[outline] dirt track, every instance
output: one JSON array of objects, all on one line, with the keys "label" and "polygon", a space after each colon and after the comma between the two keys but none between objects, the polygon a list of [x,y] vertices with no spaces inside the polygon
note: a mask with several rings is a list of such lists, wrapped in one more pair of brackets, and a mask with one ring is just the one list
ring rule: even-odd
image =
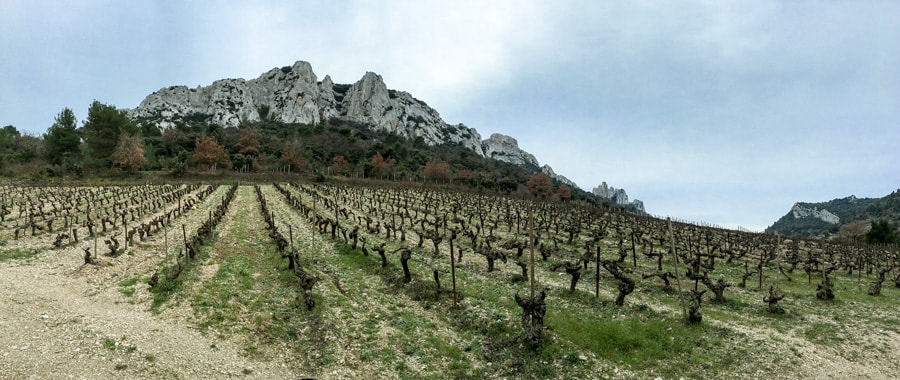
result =
[{"label": "dirt track", "polygon": [[[180,318],[163,318],[148,311],[146,302],[126,303],[113,285],[105,290],[90,285],[84,277],[90,278],[97,269],[80,264],[81,257],[73,250],[45,252],[29,262],[6,262],[0,264],[0,346],[0,379],[69,379],[148,378],[286,378],[292,376],[275,363],[253,362],[240,354],[240,350],[227,342],[205,337]],[[138,292],[135,297],[147,297],[143,284],[137,284]]]}]

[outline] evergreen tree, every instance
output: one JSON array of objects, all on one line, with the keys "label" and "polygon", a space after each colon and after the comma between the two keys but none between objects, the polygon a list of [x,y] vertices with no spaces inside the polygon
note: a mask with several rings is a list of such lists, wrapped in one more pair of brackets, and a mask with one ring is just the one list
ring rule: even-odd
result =
[{"label": "evergreen tree", "polygon": [[20,135],[18,131],[11,124],[0,129],[0,168],[4,167],[4,164],[10,160],[14,139]]},{"label": "evergreen tree", "polygon": [[115,106],[103,104],[95,100],[88,110],[88,117],[83,126],[83,135],[86,147],[86,157],[89,163],[96,167],[110,167],[112,163],[111,157],[118,143],[122,133],[133,135],[138,133],[138,129],[128,118],[124,110],[118,110]]},{"label": "evergreen tree", "polygon": [[55,121],[44,136],[45,148],[46,157],[51,164],[59,165],[65,163],[77,163],[81,161],[81,149],[80,151],[81,140],[77,128],[77,120],[73,111],[68,108],[65,108],[56,116]]},{"label": "evergreen tree", "polygon": [[870,243],[878,243],[891,244],[900,242],[896,229],[892,224],[885,220],[881,220],[877,221],[872,221],[870,231],[866,235],[866,241]]}]

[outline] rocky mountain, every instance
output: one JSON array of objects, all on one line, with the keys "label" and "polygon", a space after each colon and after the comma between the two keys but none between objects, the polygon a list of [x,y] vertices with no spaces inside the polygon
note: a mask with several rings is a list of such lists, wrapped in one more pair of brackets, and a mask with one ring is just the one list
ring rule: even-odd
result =
[{"label": "rocky mountain", "polygon": [[517,140],[509,136],[498,134],[492,134],[488,139],[483,141],[482,145],[483,149],[483,156],[510,163],[522,166],[529,166],[538,167],[539,164],[535,156],[530,153],[524,151],[519,148]]},{"label": "rocky mountain", "polygon": [[553,168],[546,164],[541,167],[541,171],[545,174],[561,183],[565,184],[571,188],[579,188],[575,183],[566,177],[562,175],[555,173]]},{"label": "rocky mountain", "polygon": [[859,198],[852,195],[847,197],[824,202],[814,203],[798,202],[793,205],[788,213],[782,217],[766,230],[766,232],[797,236],[809,236],[828,237],[839,233],[854,234],[859,233],[846,231],[855,227],[864,228],[873,220],[886,220],[896,224],[900,224],[900,189],[882,198]]},{"label": "rocky mountain", "polygon": [[161,89],[147,96],[137,107],[128,112],[133,120],[154,123],[162,129],[170,128],[183,121],[201,121],[226,127],[236,127],[245,123],[266,120],[292,124],[319,124],[334,118],[366,125],[375,130],[389,132],[411,139],[422,138],[426,144],[437,145],[446,143],[459,144],[480,155],[517,164],[538,166],[537,160],[529,153],[522,151],[513,137],[496,134],[483,141],[477,131],[461,124],[451,125],[445,122],[435,110],[406,92],[388,89],[380,75],[368,72],[354,84],[335,84],[327,74],[320,82],[308,62],[298,61],[294,65],[273,69],[254,79],[225,79],[216,81],[205,87],[189,88],[185,86],[174,86]]},{"label": "rocky mountain", "polygon": [[[445,122],[436,110],[406,92],[389,89],[379,74],[368,72],[354,84],[337,84],[327,75],[319,81],[309,62],[299,61],[290,66],[272,69],[253,79],[222,79],[204,87],[173,86],[161,89],[149,95],[135,108],[128,112],[133,120],[144,123],[153,123],[161,129],[172,128],[179,123],[200,122],[235,128],[246,123],[269,121],[291,124],[315,125],[335,119],[364,125],[373,130],[387,132],[411,139],[422,139],[427,145],[457,144],[483,157],[487,157],[544,172],[553,178],[574,188],[579,186],[564,176],[557,174],[547,164],[542,167],[534,155],[521,149],[513,137],[495,133],[483,140],[477,130],[461,124],[452,125]],[[604,182],[602,196],[622,205],[640,204],[639,210],[644,211],[640,201],[630,202],[624,191],[606,187]]]},{"label": "rocky mountain", "polygon": [[614,187],[608,186],[605,181],[591,191],[596,196],[608,199],[614,204],[629,207],[641,212],[645,212],[643,202],[637,199],[630,202],[627,194],[624,189],[617,189]]}]

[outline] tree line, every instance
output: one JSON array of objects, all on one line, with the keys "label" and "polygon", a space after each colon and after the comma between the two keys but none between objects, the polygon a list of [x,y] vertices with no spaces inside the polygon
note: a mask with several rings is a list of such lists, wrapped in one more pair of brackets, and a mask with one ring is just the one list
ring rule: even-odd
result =
[{"label": "tree line", "polygon": [[428,146],[422,138],[408,139],[395,134],[370,130],[366,125],[335,119],[317,125],[287,124],[264,120],[235,127],[226,127],[208,123],[208,118],[198,115],[175,121],[161,130],[153,119],[129,119],[126,111],[95,100],[88,109],[86,118],[80,123],[72,109],[64,108],[40,137],[22,134],[12,125],[0,128],[0,172],[3,176],[32,178],[118,176],[147,172],[176,176],[210,173],[293,173],[315,177],[337,176],[387,180],[428,182],[508,193],[520,192],[561,199],[595,199],[587,193],[564,185],[541,173],[538,167],[524,167],[485,158],[459,145]]}]

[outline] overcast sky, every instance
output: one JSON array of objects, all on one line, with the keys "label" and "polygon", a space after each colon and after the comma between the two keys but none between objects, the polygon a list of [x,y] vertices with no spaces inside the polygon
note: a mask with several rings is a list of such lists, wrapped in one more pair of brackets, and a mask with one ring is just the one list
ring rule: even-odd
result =
[{"label": "overcast sky", "polygon": [[64,106],[71,108],[82,121],[93,99],[122,108],[134,108],[150,93],[170,85],[205,86],[221,78],[253,78],[270,69],[308,60],[320,80],[328,73],[336,83],[354,83],[368,70],[381,74],[389,88],[407,91],[439,111],[447,122],[476,128],[485,139],[493,132],[514,136],[525,150],[587,190],[604,181],[643,201],[651,214],[761,230],[786,213],[795,201],[819,202],[847,196],[880,197],[900,188],[900,1],[350,1],[213,2],[193,1],[60,1],[4,0],[0,2],[0,123],[37,136],[44,133]]}]

